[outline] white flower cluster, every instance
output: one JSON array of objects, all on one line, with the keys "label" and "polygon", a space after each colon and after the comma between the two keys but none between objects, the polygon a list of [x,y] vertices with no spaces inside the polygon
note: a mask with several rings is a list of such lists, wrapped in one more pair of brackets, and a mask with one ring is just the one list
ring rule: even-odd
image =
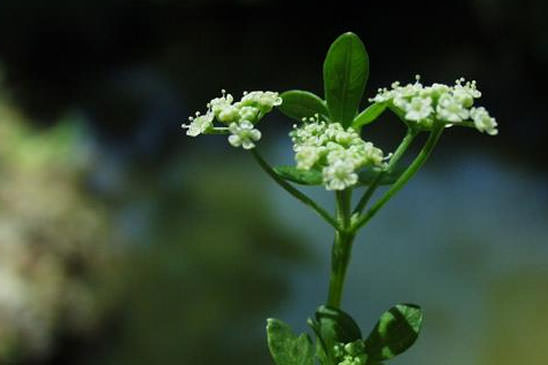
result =
[{"label": "white flower cluster", "polygon": [[498,133],[496,120],[482,107],[474,107],[474,100],[480,98],[482,94],[477,88],[475,81],[467,81],[463,78],[458,79],[452,87],[442,84],[435,83],[426,87],[420,83],[420,76],[416,75],[416,83],[401,86],[399,82],[394,82],[390,88],[379,89],[377,95],[369,101],[379,103],[387,103],[399,115],[407,121],[418,124],[421,128],[430,129],[435,121],[442,121],[446,126],[458,125],[471,119],[477,130],[494,136]]},{"label": "white flower cluster", "polygon": [[342,190],[356,184],[358,180],[357,170],[366,166],[383,166],[383,152],[371,143],[363,141],[357,132],[353,128],[344,129],[340,123],[328,123],[319,120],[319,115],[311,121],[306,121],[299,128],[296,124],[290,135],[294,144],[295,158],[299,169],[309,170],[313,168],[321,171],[324,184],[327,190]]},{"label": "white flower cluster", "polygon": [[[245,92],[241,100],[234,103],[234,99],[231,94],[227,94],[225,90],[222,90],[222,96],[212,99],[207,105],[208,111],[202,115],[197,111],[194,117],[189,117],[190,124],[184,124],[181,126],[187,130],[187,135],[194,137],[202,134],[230,132],[231,134],[228,139],[229,143],[235,147],[242,147],[245,149],[251,149],[255,147],[255,142],[259,141],[261,137],[261,132],[253,126],[265,115],[272,110],[274,106],[281,106],[282,100],[278,93],[269,91],[261,91]],[[215,127],[213,123],[215,119],[228,127]]]}]

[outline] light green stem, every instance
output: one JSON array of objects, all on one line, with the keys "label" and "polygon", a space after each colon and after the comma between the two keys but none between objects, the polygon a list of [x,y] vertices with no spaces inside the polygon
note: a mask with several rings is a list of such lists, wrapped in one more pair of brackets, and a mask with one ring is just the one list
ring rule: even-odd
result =
[{"label": "light green stem", "polygon": [[342,229],[336,231],[334,242],[332,249],[331,268],[327,305],[335,308],[339,308],[341,303],[344,284],[348,265],[350,260],[352,245],[355,235],[354,233],[349,231],[350,226],[351,206],[350,207],[352,190],[346,190],[336,193],[337,207],[337,220]]},{"label": "light green stem", "polygon": [[351,226],[351,231],[355,232],[369,221],[378,211],[381,208],[397,193],[422,166],[428,158],[438,141],[443,131],[444,127],[445,126],[441,125],[435,127],[431,132],[427,141],[415,159],[411,164],[385,194],[362,216]]},{"label": "light green stem", "polygon": [[387,167],[382,171],[378,173],[374,180],[365,192],[356,206],[353,213],[361,213],[366,206],[372,196],[379,185],[382,178],[386,173],[390,173],[394,168],[403,155],[409,147],[414,139],[418,133],[418,131],[412,128],[408,128],[407,132],[404,138],[394,153],[389,162]]},{"label": "light green stem", "polygon": [[256,149],[251,149],[252,154],[262,169],[277,183],[285,190],[294,197],[300,201],[304,204],[310,207],[318,214],[328,223],[332,226],[337,230],[341,229],[340,228],[338,222],[326,211],[310,198],[306,195],[294,187],[278,175],[271,167],[259,154]]}]

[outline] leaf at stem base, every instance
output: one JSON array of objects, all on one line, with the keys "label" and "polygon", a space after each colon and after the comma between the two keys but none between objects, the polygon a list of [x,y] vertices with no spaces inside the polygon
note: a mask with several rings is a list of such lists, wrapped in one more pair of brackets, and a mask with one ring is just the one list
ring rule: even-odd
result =
[{"label": "leaf at stem base", "polygon": [[365,351],[368,356],[368,360],[377,361],[381,361],[388,360],[405,351],[412,346],[418,337],[422,322],[423,316],[422,310],[419,306],[411,304],[398,304],[382,314],[375,327],[365,341]]},{"label": "leaf at stem base", "polygon": [[310,338],[307,334],[302,334],[298,336],[294,334],[289,326],[280,320],[271,318],[267,320],[267,341],[270,352],[276,365],[313,365],[314,359],[314,347]]}]

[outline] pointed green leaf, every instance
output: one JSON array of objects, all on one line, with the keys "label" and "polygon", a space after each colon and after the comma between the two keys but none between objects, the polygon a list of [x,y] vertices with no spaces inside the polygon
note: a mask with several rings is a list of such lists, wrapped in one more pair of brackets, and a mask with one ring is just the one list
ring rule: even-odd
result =
[{"label": "pointed green leaf", "polygon": [[274,171],[281,177],[287,180],[303,185],[318,185],[322,184],[322,174],[319,170],[311,169],[309,170],[299,169],[295,166],[287,166],[278,166],[274,167]]},{"label": "pointed green leaf", "polygon": [[338,122],[347,127],[351,124],[357,112],[358,107],[363,94],[369,73],[369,59],[365,48],[362,42],[356,34],[348,32],[338,37],[332,44],[329,49],[323,66],[323,70],[325,97],[332,122]]},{"label": "pointed green leaf", "polygon": [[[358,178],[359,184],[364,185],[371,185],[378,175],[382,170],[378,168],[368,168],[363,170],[358,173]],[[396,182],[397,180],[406,169],[403,167],[398,167],[388,172],[384,172],[382,176],[378,185],[390,185]]]},{"label": "pointed green leaf", "polygon": [[302,120],[302,118],[306,118],[313,117],[316,113],[327,117],[329,114],[325,103],[321,98],[310,92],[298,90],[291,90],[282,93],[281,97],[283,101],[279,108],[282,113],[293,119]]},{"label": "pointed green leaf", "polygon": [[330,365],[326,353],[324,344],[321,338],[320,324],[316,320],[312,318],[308,318],[307,323],[313,330],[316,336],[315,353],[317,359],[320,365]]},{"label": "pointed green leaf", "polygon": [[307,334],[303,334],[296,336],[288,325],[278,319],[267,319],[267,341],[270,352],[276,365],[313,365],[314,355],[314,347],[310,338]]},{"label": "pointed green leaf", "polygon": [[352,127],[356,129],[361,128],[361,127],[374,121],[379,115],[383,113],[386,108],[386,103],[373,103],[359,114],[352,123]]},{"label": "pointed green leaf", "polygon": [[418,336],[422,322],[423,316],[421,308],[418,306],[410,304],[399,304],[382,314],[374,329],[365,341],[365,351],[372,360],[377,361],[381,361],[390,359],[403,352],[413,345]]},{"label": "pointed green leaf", "polygon": [[313,324],[316,328],[315,331],[320,339],[327,358],[332,364],[335,361],[334,346],[339,343],[349,343],[361,339],[361,332],[359,327],[350,315],[338,309],[321,305],[316,312]]}]

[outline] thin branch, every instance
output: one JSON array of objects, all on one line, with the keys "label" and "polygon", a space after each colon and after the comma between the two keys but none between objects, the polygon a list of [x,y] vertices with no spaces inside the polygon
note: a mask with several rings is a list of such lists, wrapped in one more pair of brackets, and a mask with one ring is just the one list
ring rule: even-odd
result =
[{"label": "thin branch", "polygon": [[326,211],[310,198],[306,195],[294,187],[278,175],[272,168],[259,154],[256,149],[251,149],[252,154],[262,169],[279,185],[290,194],[304,204],[310,207],[318,214],[328,223],[332,226],[337,230],[340,229],[339,225],[335,219]]},{"label": "thin branch", "polygon": [[439,126],[432,130],[427,141],[415,159],[411,164],[385,194],[363,215],[353,224],[352,229],[354,232],[367,223],[377,212],[385,204],[397,193],[422,166],[428,158],[438,141],[443,131],[443,126]]},{"label": "thin branch", "polygon": [[409,147],[414,139],[418,133],[418,131],[412,128],[408,128],[407,132],[404,138],[394,153],[389,162],[387,167],[383,170],[379,172],[373,181],[368,188],[364,193],[360,199],[353,212],[353,214],[360,214],[366,206],[372,196],[379,185],[381,180],[386,173],[390,173],[394,168],[400,159]]}]

